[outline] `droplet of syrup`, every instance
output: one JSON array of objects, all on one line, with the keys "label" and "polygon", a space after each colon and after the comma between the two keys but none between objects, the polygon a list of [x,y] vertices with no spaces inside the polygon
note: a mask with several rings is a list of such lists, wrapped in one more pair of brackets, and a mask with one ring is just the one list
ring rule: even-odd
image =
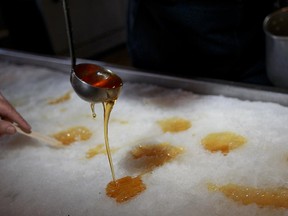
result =
[{"label": "droplet of syrup", "polygon": [[91,103],[90,106],[92,114],[92,117],[95,119],[97,115],[96,116],[95,109],[95,103]]}]

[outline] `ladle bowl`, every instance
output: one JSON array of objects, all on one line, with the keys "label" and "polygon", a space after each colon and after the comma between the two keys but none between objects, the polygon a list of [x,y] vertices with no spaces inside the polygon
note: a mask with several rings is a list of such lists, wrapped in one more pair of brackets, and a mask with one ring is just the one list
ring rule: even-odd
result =
[{"label": "ladle bowl", "polygon": [[76,60],[74,47],[72,30],[68,2],[65,0],[63,0],[63,6],[66,24],[67,35],[68,37],[69,47],[71,58],[71,70],[70,81],[73,88],[77,95],[84,100],[93,103],[113,101],[117,99],[121,88],[123,83],[120,77],[119,77],[111,71],[98,65],[88,63],[76,64]]},{"label": "ladle bowl", "polygon": [[81,63],[83,64],[78,64],[73,67],[70,78],[71,84],[74,90],[79,97],[84,100],[91,103],[105,102],[115,100],[118,98],[123,83],[121,78],[108,69],[102,67],[98,65],[87,63]]}]

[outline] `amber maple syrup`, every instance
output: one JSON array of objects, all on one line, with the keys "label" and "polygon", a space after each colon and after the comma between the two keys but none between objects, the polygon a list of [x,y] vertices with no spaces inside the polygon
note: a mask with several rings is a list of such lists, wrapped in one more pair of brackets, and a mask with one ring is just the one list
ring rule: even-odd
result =
[{"label": "amber maple syrup", "polygon": [[159,124],[161,128],[164,133],[168,132],[172,133],[176,133],[188,130],[191,126],[192,126],[190,121],[189,120],[177,117],[173,117],[171,118],[163,119],[158,121],[157,123]]},{"label": "amber maple syrup", "polygon": [[142,192],[146,189],[146,185],[144,184],[140,175],[135,177],[127,176],[124,177],[116,180],[117,181],[112,181],[108,184],[106,188],[106,192],[107,196],[108,196],[115,199],[117,203],[121,203],[127,201],[136,196]]},{"label": "amber maple syrup", "polygon": [[234,184],[229,184],[221,186],[218,186],[214,184],[208,184],[208,189],[211,191],[218,191],[222,192],[225,196],[237,202],[239,202],[243,204],[244,205],[255,204],[261,207],[267,207],[284,208],[288,209],[288,188],[284,187],[266,188],[257,188],[249,186],[240,185]]},{"label": "amber maple syrup", "polygon": [[238,148],[242,146],[247,142],[246,138],[240,135],[230,132],[226,131],[228,132],[213,133],[209,134],[204,138],[201,141],[203,147],[213,153],[220,151],[222,154],[227,155],[230,151]]},{"label": "amber maple syrup", "polygon": [[106,193],[108,197],[115,198],[116,202],[121,203],[130,200],[144,191],[145,191],[146,187],[142,180],[142,176],[152,171],[156,168],[165,164],[175,159],[179,154],[183,153],[183,148],[174,146],[168,143],[160,143],[158,144],[154,144],[140,145],[136,147],[130,152],[132,156],[133,160],[140,162],[137,166],[137,170],[141,170],[141,173],[135,177],[128,176],[115,180],[117,181],[112,181],[107,185],[106,189]]},{"label": "amber maple syrup", "polygon": [[106,149],[109,163],[112,176],[112,178],[114,182],[116,181],[114,167],[112,159],[111,151],[109,143],[108,134],[108,126],[110,115],[111,112],[115,103],[115,101],[109,101],[107,102],[103,102],[104,118],[104,136]]},{"label": "amber maple syrup", "polygon": [[97,115],[96,116],[95,109],[95,103],[91,103],[90,106],[92,113],[92,117],[95,119]]},{"label": "amber maple syrup", "polygon": [[72,127],[54,134],[52,136],[57,140],[61,142],[62,144],[67,146],[77,141],[84,141],[90,139],[91,135],[92,137],[92,133],[88,128],[81,126],[75,126],[77,127]]},{"label": "amber maple syrup", "polygon": [[[142,180],[142,176],[153,171],[154,169],[163,165],[175,159],[179,154],[183,153],[183,148],[174,146],[169,143],[160,143],[154,144],[140,145],[136,147],[130,152],[133,158],[136,162],[137,170],[141,170],[140,174],[135,177],[128,176],[112,181],[107,185],[106,190],[106,195],[116,200],[116,202],[121,203],[129,200],[133,198],[141,193],[146,190],[146,186]],[[187,130],[191,127],[190,121],[181,118],[173,117],[174,118],[165,119],[158,122],[164,132],[168,132],[175,133]]]},{"label": "amber maple syrup", "polygon": [[95,87],[111,89],[122,87],[123,83],[120,77],[115,74],[112,73],[108,75],[104,73],[101,72],[101,67],[97,65],[91,64],[79,64],[75,66],[74,71],[77,72],[77,77],[83,81]]},{"label": "amber maple syrup", "polygon": [[165,143],[154,144],[140,145],[134,148],[131,152],[133,159],[139,161],[138,168],[143,170],[142,173],[143,174],[150,172],[157,167],[161,166],[175,159],[179,154],[183,153],[184,149],[180,147],[176,146],[174,146],[169,143],[163,142]]},{"label": "amber maple syrup", "polygon": [[48,103],[50,105],[56,105],[67,101],[70,100],[71,96],[71,91],[68,92],[61,96],[57,98],[49,100]]}]

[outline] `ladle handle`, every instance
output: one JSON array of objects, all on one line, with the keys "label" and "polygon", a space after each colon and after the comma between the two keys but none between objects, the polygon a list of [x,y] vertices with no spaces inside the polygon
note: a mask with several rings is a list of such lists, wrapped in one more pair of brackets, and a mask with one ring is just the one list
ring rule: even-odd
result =
[{"label": "ladle handle", "polygon": [[73,71],[76,64],[76,60],[74,46],[73,35],[72,31],[72,27],[70,15],[69,10],[69,6],[67,2],[69,0],[63,0],[63,6],[65,18],[66,25],[66,29],[68,38],[69,48],[71,59],[71,72]]}]

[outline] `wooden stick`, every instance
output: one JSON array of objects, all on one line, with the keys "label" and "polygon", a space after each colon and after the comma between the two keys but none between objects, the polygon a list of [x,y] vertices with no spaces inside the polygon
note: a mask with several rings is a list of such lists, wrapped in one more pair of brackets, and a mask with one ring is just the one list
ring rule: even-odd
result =
[{"label": "wooden stick", "polygon": [[47,144],[48,144],[53,147],[61,147],[62,145],[63,144],[59,141],[53,138],[42,134],[37,132],[33,131],[30,133],[26,133],[22,131],[19,127],[14,125],[18,133],[22,134],[29,137],[34,138]]}]

